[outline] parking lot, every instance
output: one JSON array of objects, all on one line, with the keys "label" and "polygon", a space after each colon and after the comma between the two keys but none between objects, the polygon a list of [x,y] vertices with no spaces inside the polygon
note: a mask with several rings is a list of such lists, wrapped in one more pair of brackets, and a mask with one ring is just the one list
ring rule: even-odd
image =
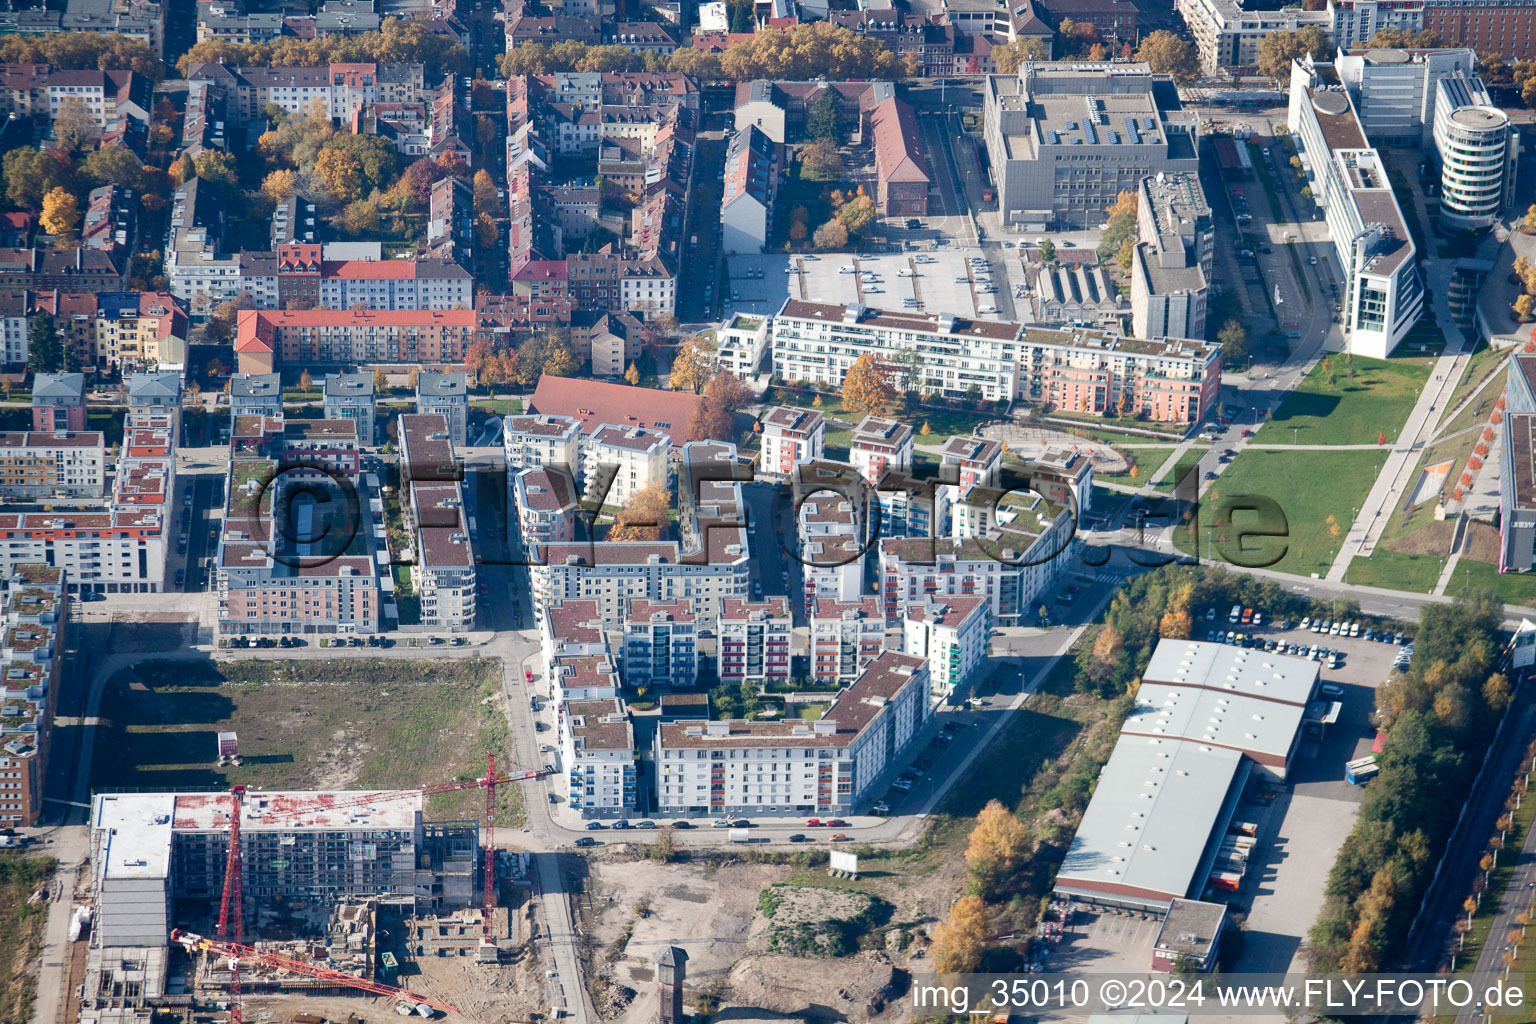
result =
[{"label": "parking lot", "polygon": [[984,316],[1005,320],[1014,318],[1013,292],[1023,279],[1014,250],[947,247],[908,253],[876,254],[737,255],[728,258],[726,303],[729,309],[759,315],[774,315],[787,298],[836,305],[858,305],[895,311],[946,312],[962,316]]}]

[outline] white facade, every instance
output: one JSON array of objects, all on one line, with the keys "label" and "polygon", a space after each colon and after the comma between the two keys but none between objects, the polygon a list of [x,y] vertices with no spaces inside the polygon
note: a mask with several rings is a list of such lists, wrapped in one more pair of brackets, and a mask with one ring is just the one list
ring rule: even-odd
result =
[{"label": "white facade", "polygon": [[1344,323],[1347,351],[1375,358],[1387,358],[1416,323],[1423,310],[1424,296],[1415,247],[1377,151],[1369,146],[1353,106],[1330,64],[1293,63],[1288,119],[1315,198],[1323,210],[1345,282]]},{"label": "white facade", "polygon": [[986,602],[978,597],[955,597],[910,603],[902,624],[905,653],[927,659],[933,699],[940,703],[968,684],[985,659],[989,644],[989,627]]},{"label": "white facade", "polygon": [[796,466],[824,458],[825,419],[819,411],[780,406],[767,410],[761,421],[761,455],[757,468],[758,478],[788,479],[794,474]]},{"label": "white facade", "polygon": [[1329,0],[1327,10],[1329,14],[1333,44],[1342,50],[1362,46],[1384,29],[1418,33],[1424,26],[1424,9],[1426,0]]},{"label": "white facade", "polygon": [[1432,127],[1436,121],[1437,87],[1441,80],[1454,75],[1467,76],[1475,74],[1476,54],[1469,48],[1437,49],[1383,49],[1340,52],[1336,60],[1337,73],[1350,96],[1367,137],[1380,144],[1419,147],[1430,143]]},{"label": "white facade", "polygon": [[911,473],[914,448],[913,432],[910,427],[896,421],[867,415],[855,429],[850,440],[849,461],[870,484],[878,484],[886,473]]},{"label": "white facade", "polygon": [[12,498],[42,498],[53,497],[100,498],[105,490],[105,454],[104,435],[99,432],[29,432],[0,432],[0,495]]},{"label": "white facade", "polygon": [[737,313],[721,325],[717,333],[716,361],[718,366],[745,380],[757,375],[770,348],[769,318]]},{"label": "white facade", "polygon": [[734,813],[760,815],[851,814],[867,805],[910,757],[931,715],[926,662],[895,652],[886,652],[841,694],[819,721],[681,721],[662,724],[655,733],[656,798],[659,813],[677,816]]},{"label": "white facade", "polygon": [[1327,10],[1308,11],[1300,7],[1283,7],[1277,10],[1248,10],[1235,0],[1176,0],[1175,8],[1181,13],[1195,40],[1202,66],[1209,73],[1232,68],[1252,68],[1257,65],[1261,42],[1266,36],[1278,32],[1293,32],[1311,25],[1328,32],[1331,20]]},{"label": "white facade", "polygon": [[1520,139],[1503,110],[1493,105],[1480,80],[1452,77],[1437,82],[1437,99],[1432,135],[1441,170],[1440,210],[1442,227],[1449,229],[1485,229],[1491,227],[1508,204],[1516,178],[1516,158]]},{"label": "white facade", "polygon": [[633,810],[636,802],[636,768],[632,726],[622,702],[617,696],[604,699],[571,702],[564,705],[560,719],[561,768],[569,784],[569,804],[588,818],[619,817]]},{"label": "white facade", "polygon": [[[669,478],[668,457],[671,439],[665,434],[640,427],[628,427],[604,424],[586,438],[582,451],[582,477],[588,500],[599,501],[604,505],[622,507],[637,492],[658,484],[665,486]],[[611,474],[612,481],[605,493],[596,490]]]},{"label": "white facade", "polygon": [[503,418],[503,445],[509,473],[528,468],[562,466],[574,474],[580,471],[581,430],[579,421],[572,417],[539,414],[535,415],[509,415]]}]

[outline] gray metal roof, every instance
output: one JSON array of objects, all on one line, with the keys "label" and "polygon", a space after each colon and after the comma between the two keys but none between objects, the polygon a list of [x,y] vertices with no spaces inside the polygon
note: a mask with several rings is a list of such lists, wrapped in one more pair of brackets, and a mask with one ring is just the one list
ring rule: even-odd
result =
[{"label": "gray metal roof", "polygon": [[1295,705],[1187,685],[1168,685],[1144,681],[1138,691],[1135,704],[1121,731],[1208,743],[1255,755],[1287,757],[1304,717],[1305,705]]},{"label": "gray metal roof", "polygon": [[1103,891],[1103,886],[1130,887],[1168,899],[1186,897],[1196,880],[1205,847],[1235,781],[1246,776],[1245,758],[1238,752],[1172,739],[1122,737],[1101,773],[1092,799],[1057,876],[1057,889]]},{"label": "gray metal roof", "polygon": [[1288,656],[1214,643],[1179,640],[1163,640],[1158,643],[1143,675],[1143,681],[1173,684],[1185,684],[1273,701],[1305,706],[1317,684],[1319,665],[1306,658]]}]

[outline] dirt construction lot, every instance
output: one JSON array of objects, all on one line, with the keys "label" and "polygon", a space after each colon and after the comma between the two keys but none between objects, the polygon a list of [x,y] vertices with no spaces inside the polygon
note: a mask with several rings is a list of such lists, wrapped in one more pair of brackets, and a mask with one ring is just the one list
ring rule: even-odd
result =
[{"label": "dirt construction lot", "polygon": [[[398,659],[190,661],[145,661],[112,681],[103,699],[102,717],[112,723],[107,743],[98,744],[92,780],[94,786],[152,789],[223,788],[236,783],[273,788],[411,788],[484,774],[486,752],[506,750],[506,724],[499,701],[500,663],[497,659],[457,658],[437,660]],[[484,802],[478,790],[433,795],[427,808],[429,818],[477,817]],[[243,764],[218,767],[216,733],[236,731]],[[500,787],[498,820],[512,824],[522,819],[516,786]]]}]

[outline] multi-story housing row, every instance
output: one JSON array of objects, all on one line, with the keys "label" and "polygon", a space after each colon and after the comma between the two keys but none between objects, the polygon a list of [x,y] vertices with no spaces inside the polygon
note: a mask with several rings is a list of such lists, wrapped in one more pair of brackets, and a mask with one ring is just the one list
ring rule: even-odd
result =
[{"label": "multi-story housing row", "polygon": [[990,76],[984,83],[984,130],[1004,222],[1026,230],[1063,226],[1080,228],[1098,224],[1121,191],[1134,192],[1142,178],[1168,172],[1198,173],[1200,118],[1182,109],[1176,86],[1168,76],[1153,74],[1144,63],[1076,64],[1025,62],[1016,76]]},{"label": "multi-story housing row", "polygon": [[461,446],[468,445],[468,380],[465,372],[440,372],[423,370],[416,373],[415,404],[417,414],[434,414],[443,416],[448,437],[452,443]]},{"label": "multi-story housing row", "polygon": [[376,436],[377,399],[373,374],[337,372],[326,376],[322,386],[323,418],[330,420],[350,420],[355,423],[359,442],[362,446],[371,446]]},{"label": "multi-story housing row", "polygon": [[1256,70],[1261,43],[1266,36],[1281,32],[1294,32],[1307,27],[1315,27],[1325,32],[1329,31],[1332,19],[1329,10],[1285,7],[1239,0],[1177,0],[1176,7],[1193,36],[1202,66],[1208,74],[1225,69],[1239,72]]},{"label": "multi-story housing row", "polygon": [[401,363],[460,363],[473,340],[477,321],[473,309],[433,310],[242,310],[237,321],[235,347],[240,373],[271,373],[280,365],[343,365],[364,366]]},{"label": "multi-story housing row", "polygon": [[762,367],[770,349],[769,324],[771,318],[740,313],[735,313],[723,323],[717,334],[717,345],[715,356],[717,365],[743,379],[750,379],[756,376]]},{"label": "multi-story housing row", "polygon": [[757,601],[730,599],[722,600],[717,621],[718,652],[717,675],[723,684],[752,682],[760,686],[788,681],[792,641],[792,620],[787,597],[771,596]]},{"label": "multi-story housing row", "polygon": [[409,490],[408,507],[415,548],[410,573],[423,625],[455,632],[471,629],[475,619],[477,574],[456,459],[446,420],[441,414],[417,414],[400,416],[401,467]]},{"label": "multi-story housing row", "polygon": [[887,650],[873,660],[816,721],[683,720],[663,723],[656,729],[654,745],[655,789],[659,813],[677,815],[742,813],[756,815],[852,814],[867,807],[882,784],[903,769],[932,716],[927,665],[923,659]]},{"label": "multi-story housing row", "polygon": [[1415,246],[1394,195],[1381,157],[1368,142],[1348,93],[1343,87],[1333,64],[1304,59],[1293,64],[1290,84],[1289,123],[1315,198],[1323,209],[1337,258],[1344,275],[1343,316],[1346,350],[1375,358],[1387,358],[1419,319],[1425,302]]},{"label": "multi-story housing row", "polygon": [[286,114],[303,116],[316,112],[338,124],[347,124],[358,109],[366,103],[416,103],[431,97],[422,65],[399,63],[358,63],[311,67],[236,67],[207,63],[190,66],[186,75],[189,81],[208,80],[231,101],[231,110],[240,121],[258,118],[269,105],[281,108]]},{"label": "multi-story housing row", "polygon": [[780,146],[754,125],[733,135],[727,147],[720,216],[721,222],[721,250],[725,255],[762,252],[772,236],[775,205],[783,159]]},{"label": "multi-story housing row", "polygon": [[582,448],[582,478],[587,500],[606,506],[622,507],[638,492],[668,482],[671,441],[667,434],[637,426],[623,426],[606,424],[599,427],[584,438]]},{"label": "multi-story housing row", "polygon": [[509,542],[514,550],[521,550],[525,555],[537,546],[572,542],[576,538],[579,507],[574,477],[567,470],[540,467],[511,471],[511,502],[515,515],[509,518]]},{"label": "multi-story housing row", "polygon": [[0,497],[23,499],[46,498],[100,498],[105,490],[105,470],[106,454],[103,434],[93,431],[36,432],[0,432]]},{"label": "multi-story housing row", "polygon": [[560,719],[561,769],[567,775],[569,804],[587,818],[622,817],[634,810],[637,804],[637,774],[633,728],[621,697],[611,696],[588,700],[573,700],[562,705]]},{"label": "multi-story housing row", "polygon": [[779,406],[768,410],[761,419],[761,454],[756,471],[758,478],[788,480],[794,475],[798,466],[822,459],[824,454],[825,424],[823,415],[818,410]]},{"label": "multi-story housing row", "polygon": [[56,69],[47,65],[9,64],[0,66],[0,114],[12,114],[41,121],[53,121],[66,106],[82,108],[102,131],[113,130],[129,120],[148,124],[153,104],[150,98],[153,84],[149,79],[130,70],[78,70]]},{"label": "multi-story housing row", "polygon": [[343,311],[358,307],[383,310],[461,310],[473,307],[473,277],[460,264],[438,256],[409,259],[383,259],[375,242],[369,255],[361,258],[334,258],[334,247],[298,242],[278,245],[274,253],[242,253],[240,290],[250,293],[254,308],[279,310],[296,303],[304,307]]},{"label": "multi-story housing row", "polygon": [[128,372],[150,369],[179,371],[184,367],[189,322],[183,304],[165,292],[123,292],[108,288],[88,292],[20,289],[0,292],[0,343],[5,363],[26,363],[29,355],[28,321],[38,313],[51,316],[61,341],[81,366],[114,369]]},{"label": "multi-story housing row", "polygon": [[171,503],[175,479],[176,416],[171,413],[132,409],[126,414],[123,440],[108,506],[100,511],[69,511],[29,512],[0,515],[0,529],[6,536],[0,544],[0,572],[9,575],[20,564],[36,563],[63,569],[71,591],[123,593],[159,592],[164,586]]},{"label": "multi-story housing row", "polygon": [[[606,655],[610,653],[605,623],[596,601],[572,599],[555,602],[542,609],[538,616],[543,665],[553,673],[554,667],[562,660]],[[549,696],[557,702],[562,699],[562,691],[556,686]],[[583,698],[604,695],[600,693],[577,695]]]},{"label": "multi-story housing row", "polygon": [[0,716],[0,821],[11,827],[36,825],[41,817],[52,734],[65,648],[68,606],[64,569],[42,564],[17,564],[3,586],[4,613],[0,617],[0,676],[3,680],[3,712]]},{"label": "multi-story housing row", "polygon": [[530,415],[514,414],[504,417],[502,430],[505,455],[509,472],[530,468],[563,467],[573,474],[579,471],[582,433],[579,421],[567,416],[536,414]]},{"label": "multi-story housing row", "polygon": [[78,32],[95,33],[113,33],[149,46],[158,55],[163,55],[165,34],[166,6],[156,0],[66,0],[61,11],[57,6],[13,9],[0,13],[0,35],[16,35],[31,36]]},{"label": "multi-story housing row", "polygon": [[1087,329],[1050,330],[1006,322],[968,319],[947,314],[926,314],[820,304],[789,298],[774,317],[770,329],[775,374],[789,381],[803,381],[838,388],[857,357],[868,353],[885,362],[909,350],[920,357],[918,390],[948,397],[962,397],[975,386],[985,399],[1004,401],[1015,399],[1081,412],[1116,413],[1175,423],[1199,422],[1214,409],[1220,390],[1221,348],[1188,338],[1138,339]]},{"label": "multi-story housing row", "polygon": [[123,288],[125,262],[113,251],[82,248],[66,250],[27,248],[0,249],[0,289],[26,289],[38,292],[49,290],[72,294],[105,291],[119,291]]},{"label": "multi-story housing row", "polygon": [[1132,333],[1137,337],[1203,338],[1206,334],[1206,318],[1214,250],[1214,228],[1210,209],[1196,174],[1177,173],[1145,178],[1137,186],[1138,243],[1134,251],[1131,269]]},{"label": "multi-story housing row", "polygon": [[[220,634],[377,633],[385,619],[380,573],[388,570],[375,552],[375,522],[366,496],[360,494],[360,453],[354,420],[286,420],[282,417],[249,416],[235,420],[231,433],[231,458],[226,484],[227,507],[216,560],[215,580]],[[294,501],[299,492],[313,495],[313,501]]]}]

